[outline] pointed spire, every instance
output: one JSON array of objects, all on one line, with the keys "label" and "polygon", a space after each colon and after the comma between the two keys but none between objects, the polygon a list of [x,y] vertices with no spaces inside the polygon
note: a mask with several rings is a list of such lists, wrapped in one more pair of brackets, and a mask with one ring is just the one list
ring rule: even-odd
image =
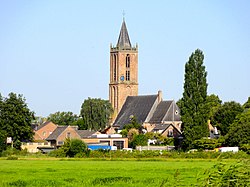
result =
[{"label": "pointed spire", "polygon": [[125,49],[127,48],[131,48],[131,45],[128,33],[126,26],[125,20],[123,17],[123,21],[122,26],[120,32],[119,38],[117,43],[117,47]]}]

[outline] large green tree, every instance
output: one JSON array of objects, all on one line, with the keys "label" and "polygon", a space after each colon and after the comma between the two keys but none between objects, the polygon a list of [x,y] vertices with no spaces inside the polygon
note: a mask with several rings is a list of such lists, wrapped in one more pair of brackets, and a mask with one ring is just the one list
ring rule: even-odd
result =
[{"label": "large green tree", "polygon": [[108,125],[109,121],[109,119],[113,111],[111,104],[107,100],[103,100],[98,98],[89,98],[85,100],[84,101],[81,107],[81,114],[84,124],[91,130],[99,130],[103,129]]},{"label": "large green tree", "polygon": [[51,121],[56,124],[61,125],[72,125],[77,121],[79,117],[75,114],[74,114],[71,112],[59,112],[58,110],[58,112],[51,114],[48,116],[48,120]]},{"label": "large green tree", "polygon": [[229,131],[225,137],[225,141],[228,146],[241,146],[244,144],[249,144],[250,146],[250,108],[239,115],[237,117],[233,123],[231,125]]},{"label": "large green tree", "polygon": [[249,96],[247,102],[243,104],[243,108],[246,109],[250,109],[250,98]]},{"label": "large green tree", "polygon": [[212,125],[216,126],[220,130],[220,134],[222,135],[226,135],[228,133],[230,125],[233,123],[237,115],[238,115],[243,112],[243,108],[242,107],[239,103],[232,101],[230,102],[225,102],[217,111],[214,115],[212,122]]},{"label": "large green tree", "polygon": [[183,133],[184,137],[183,148],[185,149],[192,148],[192,142],[203,137],[208,137],[208,124],[207,126],[208,115],[204,105],[205,105],[207,96],[207,86],[208,86],[206,78],[207,77],[207,73],[203,64],[204,58],[203,52],[198,49],[193,53],[192,53],[188,61],[185,66],[185,74],[184,89],[183,96],[180,102],[181,104],[181,113],[183,125]]},{"label": "large green tree", "polygon": [[24,141],[32,140],[33,138],[33,131],[31,127],[31,123],[34,118],[34,112],[30,111],[30,110],[25,102],[25,97],[24,99],[22,95],[18,95],[14,93],[10,93],[7,98],[1,98],[0,111],[0,131],[2,131],[8,137],[12,137],[14,144],[15,148],[20,148],[21,142]]}]

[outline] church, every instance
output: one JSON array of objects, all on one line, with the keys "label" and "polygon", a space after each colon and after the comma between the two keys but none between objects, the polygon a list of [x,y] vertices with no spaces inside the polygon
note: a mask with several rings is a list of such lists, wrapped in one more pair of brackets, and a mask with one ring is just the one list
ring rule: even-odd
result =
[{"label": "church", "polygon": [[121,131],[126,124],[129,124],[132,117],[136,117],[138,121],[143,127],[146,132],[156,132],[168,137],[177,137],[181,135],[181,123],[180,110],[175,101],[171,100],[164,101],[162,97],[162,92],[159,90],[157,94],[147,95],[138,95],[138,45],[132,46],[130,40],[125,21],[123,18],[123,20],[117,44],[114,47],[111,43],[110,50],[110,72],[109,95],[109,100],[114,110],[114,116],[112,126],[117,132]]}]

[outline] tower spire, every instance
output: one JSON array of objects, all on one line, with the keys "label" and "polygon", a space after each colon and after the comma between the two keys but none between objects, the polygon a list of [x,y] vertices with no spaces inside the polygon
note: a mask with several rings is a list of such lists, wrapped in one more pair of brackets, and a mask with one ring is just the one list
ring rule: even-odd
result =
[{"label": "tower spire", "polygon": [[[120,32],[119,38],[117,43],[117,47],[121,48],[122,49],[127,49],[131,48],[131,43],[129,37],[129,36],[126,25],[124,16],[123,19],[123,20]],[[125,14],[124,12],[123,15]]]}]

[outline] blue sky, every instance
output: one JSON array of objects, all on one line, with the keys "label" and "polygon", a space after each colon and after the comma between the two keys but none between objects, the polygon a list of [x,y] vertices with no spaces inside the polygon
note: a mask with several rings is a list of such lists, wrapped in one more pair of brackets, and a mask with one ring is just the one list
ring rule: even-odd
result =
[{"label": "blue sky", "polygon": [[184,78],[184,66],[192,52],[199,48],[204,52],[205,58],[204,64],[208,73],[208,94],[217,94],[224,102],[233,100],[242,104],[246,101],[250,94],[250,1],[215,0],[205,1],[134,1],[130,0],[124,1],[115,0],[105,1],[98,0],[89,1],[43,0],[32,1],[26,0],[20,1],[16,0],[8,1],[0,0],[0,93],[5,97],[11,92],[23,94],[29,107],[36,115],[45,117],[52,113],[59,111],[71,111],[78,114],[83,101],[89,97],[96,98],[108,99],[109,69],[109,57],[110,43],[115,45],[118,39],[123,17],[122,13],[125,11],[125,18],[132,45],[138,43],[139,47],[139,95],[155,94],[162,89],[164,100],[172,99],[177,100],[182,97]]}]

